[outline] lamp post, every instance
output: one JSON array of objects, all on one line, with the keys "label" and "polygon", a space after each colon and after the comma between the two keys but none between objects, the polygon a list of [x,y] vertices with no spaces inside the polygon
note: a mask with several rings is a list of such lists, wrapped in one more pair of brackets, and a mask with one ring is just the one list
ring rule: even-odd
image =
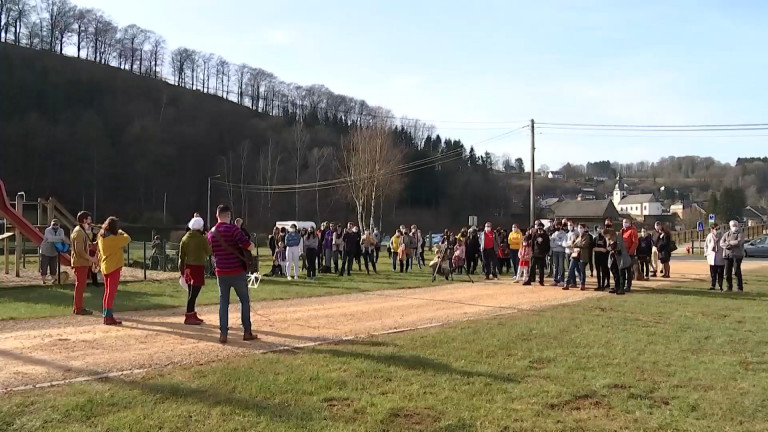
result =
[{"label": "lamp post", "polygon": [[211,227],[211,180],[215,178],[221,177],[221,175],[216,175],[214,176],[209,176],[208,178],[207,201],[207,216],[206,223],[208,224],[209,230]]}]

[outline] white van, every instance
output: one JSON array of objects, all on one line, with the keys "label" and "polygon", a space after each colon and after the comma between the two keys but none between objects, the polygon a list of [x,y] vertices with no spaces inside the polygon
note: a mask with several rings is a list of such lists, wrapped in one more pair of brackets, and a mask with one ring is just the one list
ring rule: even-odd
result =
[{"label": "white van", "polygon": [[299,230],[305,229],[312,230],[316,230],[316,224],[311,221],[278,221],[275,226],[278,228],[285,228],[287,231],[291,225],[295,224]]}]

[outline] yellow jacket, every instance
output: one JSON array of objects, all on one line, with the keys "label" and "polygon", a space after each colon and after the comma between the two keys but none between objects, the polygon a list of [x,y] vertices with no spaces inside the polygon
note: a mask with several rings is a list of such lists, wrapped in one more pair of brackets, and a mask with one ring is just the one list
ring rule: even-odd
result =
[{"label": "yellow jacket", "polygon": [[522,239],[523,237],[521,232],[519,231],[515,232],[513,231],[509,233],[508,241],[510,248],[511,249],[516,250],[520,250],[522,247]]},{"label": "yellow jacket", "polygon": [[401,236],[397,235],[392,236],[390,243],[392,251],[396,253],[399,249],[401,242]]},{"label": "yellow jacket", "polygon": [[91,264],[89,253],[90,238],[80,225],[74,228],[70,236],[71,248],[71,267],[89,267]]},{"label": "yellow jacket", "polygon": [[124,231],[120,230],[117,235],[111,235],[98,238],[98,244],[100,263],[102,274],[106,275],[122,267],[124,263],[123,248],[131,242],[131,238]]}]

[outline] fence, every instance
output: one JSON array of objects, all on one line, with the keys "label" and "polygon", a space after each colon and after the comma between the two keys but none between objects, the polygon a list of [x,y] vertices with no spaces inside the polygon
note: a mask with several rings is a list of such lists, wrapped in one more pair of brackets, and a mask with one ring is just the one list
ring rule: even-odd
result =
[{"label": "fence", "polygon": [[[699,232],[696,230],[686,230],[684,231],[677,231],[671,232],[671,239],[677,243],[679,250],[685,250],[685,247],[690,247],[690,252],[693,253],[704,254],[704,242],[707,236],[708,232]],[[746,226],[742,227],[743,233],[744,231],[745,240],[748,240],[765,235],[766,231],[766,225],[760,225]],[[727,230],[727,225],[722,228]]]}]

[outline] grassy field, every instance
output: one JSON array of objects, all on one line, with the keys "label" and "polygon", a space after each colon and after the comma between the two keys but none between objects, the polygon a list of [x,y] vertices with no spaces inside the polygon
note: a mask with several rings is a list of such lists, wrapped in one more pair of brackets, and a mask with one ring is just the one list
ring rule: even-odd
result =
[{"label": "grassy field", "polygon": [[109,380],[13,394],[0,398],[0,431],[175,431],[180,430],[359,431],[613,431],[617,430],[734,431],[768,430],[768,320],[764,320],[768,296],[768,272],[749,277],[749,292],[744,294],[709,293],[698,283],[637,292],[621,298],[607,296],[559,307],[441,328],[304,350],[297,354],[254,355],[206,366],[156,372],[135,380]]},{"label": "grassy field", "polygon": [[[308,281],[303,277],[298,281],[289,281],[284,278],[274,278],[264,277],[258,289],[251,291],[252,300],[266,300],[335,295],[376,290],[412,288],[432,284],[430,271],[415,269],[408,273],[393,273],[391,267],[382,268],[378,275],[357,272],[356,265],[352,277],[339,277],[335,275],[321,275],[313,282]],[[73,285],[57,286],[0,287],[0,320],[36,318],[68,315],[72,313]],[[135,282],[121,283],[116,297],[115,312],[180,307],[186,305],[186,291],[182,289],[176,280],[158,282]],[[218,290],[215,279],[208,279],[198,299],[198,305],[218,304]],[[98,312],[101,308],[103,293],[103,287],[88,286],[84,298],[85,306]],[[434,284],[445,283],[441,278]]]}]

